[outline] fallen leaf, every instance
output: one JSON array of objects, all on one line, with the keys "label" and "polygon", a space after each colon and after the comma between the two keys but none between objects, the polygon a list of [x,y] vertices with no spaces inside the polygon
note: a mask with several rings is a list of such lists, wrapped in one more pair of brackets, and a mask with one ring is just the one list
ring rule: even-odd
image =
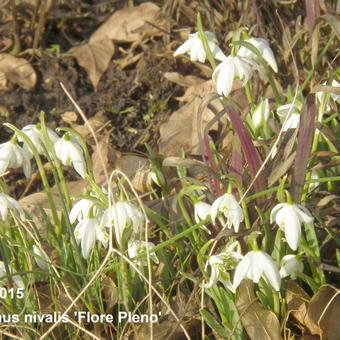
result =
[{"label": "fallen leaf", "polygon": [[99,81],[101,77],[106,70],[114,53],[114,46],[111,40],[104,39],[99,41],[98,40],[92,41],[90,39],[89,43],[74,47],[70,49],[67,53],[75,58],[80,66],[81,66],[85,69],[94,88],[96,89]]},{"label": "fallen leaf", "polygon": [[106,313],[107,313],[111,312],[113,307],[117,304],[118,300],[118,291],[117,287],[114,282],[109,276],[105,276],[102,280],[103,292],[103,302],[105,303],[105,307]]},{"label": "fallen leaf", "polygon": [[169,23],[161,14],[161,9],[156,5],[150,2],[146,2],[136,7],[131,7],[119,10],[112,15],[104,24],[97,29],[90,39],[90,43],[103,40],[112,40],[130,42],[134,42],[141,38],[142,35],[146,33],[153,35],[160,34],[165,34],[161,31],[156,28],[157,27],[167,31],[169,30]]},{"label": "fallen leaf", "polygon": [[[178,156],[181,149],[188,153],[196,155],[201,154],[201,150],[199,138],[199,129],[201,130],[202,134],[206,126],[215,116],[211,110],[205,107],[202,112],[201,122],[198,121],[199,117],[198,116],[201,104],[203,99],[207,94],[215,92],[215,85],[211,80],[198,85],[189,87],[180,101],[188,101],[187,105],[184,105],[178,110],[172,113],[169,120],[160,126],[159,152],[166,156]],[[211,129],[217,129],[217,124],[214,124]]]},{"label": "fallen leaf", "polygon": [[95,147],[92,156],[93,170],[96,183],[103,185],[106,180],[101,158],[102,158],[106,166],[106,170],[109,175],[115,170],[119,170],[127,176],[131,182],[135,190],[140,193],[149,192],[152,185],[151,170],[151,162],[146,158],[136,154],[128,153],[122,153],[114,149],[114,148],[109,139],[110,135],[109,131],[99,143],[99,148]]},{"label": "fallen leaf", "polygon": [[1,85],[0,90],[8,89],[8,82],[18,85],[26,90],[31,90],[35,85],[37,80],[37,76],[35,71],[28,61],[26,59],[20,58],[15,57],[9,54],[0,54],[0,83]]},{"label": "fallen leaf", "polygon": [[[67,123],[70,124],[72,128],[76,131],[86,140],[92,137],[91,131],[89,129],[87,124],[77,124],[75,123],[78,117],[76,113],[74,112],[66,112],[62,115],[62,119]],[[94,116],[88,119],[88,123],[91,125],[92,129],[96,132],[100,129],[106,124],[107,124],[109,120],[106,116],[103,111],[98,111]]]},{"label": "fallen leaf", "polygon": [[242,323],[250,339],[263,340],[278,340],[282,339],[280,332],[280,324],[275,314],[272,312],[266,309],[258,302],[254,292],[253,283],[248,280],[242,282],[239,289],[239,293],[237,299],[237,307],[241,316]]},{"label": "fallen leaf", "polygon": [[321,336],[321,340],[340,339],[340,329],[339,325],[340,315],[340,290],[334,287],[330,286],[323,286],[311,299],[307,313],[308,318],[313,321],[318,328],[318,332],[317,334]]},{"label": "fallen leaf", "polygon": [[185,76],[177,72],[165,72],[164,74],[164,78],[165,78],[169,81],[184,87],[188,87],[194,85],[200,84],[204,82],[204,79],[198,77],[193,75],[189,75]]},{"label": "fallen leaf", "polygon": [[302,327],[307,328],[310,333],[316,334],[317,328],[313,322],[307,317],[307,311],[310,299],[309,295],[294,281],[290,280],[288,283],[286,295],[287,307],[287,313],[291,314],[300,324]]}]

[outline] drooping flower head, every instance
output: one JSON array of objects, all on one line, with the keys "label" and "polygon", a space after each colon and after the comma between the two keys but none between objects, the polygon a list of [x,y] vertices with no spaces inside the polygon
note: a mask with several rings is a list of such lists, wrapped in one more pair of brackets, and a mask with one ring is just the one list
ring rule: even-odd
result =
[{"label": "drooping flower head", "polygon": [[56,156],[61,160],[62,164],[68,166],[72,165],[78,174],[83,178],[85,178],[86,172],[86,163],[84,157],[84,153],[80,145],[75,139],[71,137],[69,133],[66,133],[63,137],[58,140],[54,145]]},{"label": "drooping flower head", "polygon": [[[300,120],[301,102],[297,102],[294,104],[291,103],[283,105],[277,108],[276,112],[279,117],[282,124],[283,124],[282,129],[283,131],[287,131],[289,129],[296,129],[299,124]],[[286,118],[289,113],[289,116],[286,120]]]},{"label": "drooping flower head", "polygon": [[88,216],[78,222],[74,232],[75,238],[78,244],[80,243],[83,257],[86,259],[88,258],[91,250],[96,240],[100,241],[105,248],[108,244],[108,236],[106,231],[102,225],[101,226],[101,221],[99,217],[95,216],[91,216],[91,212]]},{"label": "drooping flower head", "polygon": [[21,220],[25,220],[25,214],[23,209],[19,202],[18,202],[14,199],[8,195],[4,193],[0,193],[0,216],[3,221],[7,220],[8,212],[10,209],[14,214],[18,214]]},{"label": "drooping flower head", "polygon": [[281,261],[280,275],[282,279],[288,276],[291,276],[292,280],[296,278],[296,274],[300,272],[303,272],[303,265],[302,261],[298,258],[298,256],[291,254],[284,256]]},{"label": "drooping flower head", "polygon": [[[206,59],[206,53],[201,40],[198,32],[194,33],[195,34],[190,34],[188,40],[178,47],[174,53],[175,57],[179,55],[189,53],[191,61],[199,61],[204,63]],[[217,40],[215,36],[212,32],[206,31],[205,30],[205,34],[207,38],[210,51],[211,51],[214,58],[221,61],[225,56],[221,50],[218,46]]]},{"label": "drooping flower head", "polygon": [[254,111],[252,115],[252,120],[254,129],[256,130],[260,128],[262,126],[268,121],[270,113],[269,104],[269,103],[268,99],[265,99],[258,104]]},{"label": "drooping flower head", "polygon": [[271,224],[275,220],[278,226],[284,231],[287,242],[291,249],[295,251],[298,247],[300,242],[301,234],[301,223],[313,223],[314,218],[306,208],[301,205],[293,203],[280,203],[272,209],[270,218]]},{"label": "drooping flower head", "polygon": [[24,167],[23,168],[24,173],[27,179],[31,176],[31,171],[30,154],[25,150],[17,144],[16,140],[10,140],[10,141],[0,144],[0,175],[6,172],[7,169],[10,168],[16,169],[20,167]]},{"label": "drooping flower head", "polygon": [[211,205],[205,202],[199,201],[201,202],[197,202],[194,206],[194,212],[195,222],[198,223],[208,218],[211,214]]},{"label": "drooping flower head", "polygon": [[[20,130],[28,137],[33,144],[37,150],[37,152],[41,155],[45,153],[44,149],[44,145],[46,148],[46,144],[42,133],[40,124],[30,124],[26,126]],[[52,130],[46,127],[46,131],[48,136],[51,141],[52,145],[53,144],[58,140],[59,140],[59,136]],[[23,148],[32,156],[32,151],[30,148],[20,136],[19,140],[24,142],[24,144]]]},{"label": "drooping flower head", "polygon": [[41,248],[36,245],[33,245],[33,248],[34,258],[37,264],[42,270],[47,271],[48,271],[48,259],[45,254],[41,249]]},{"label": "drooping flower head", "polygon": [[[245,40],[245,42],[247,42],[254,46],[258,51],[259,53],[275,72],[279,71],[278,70],[277,64],[272,50],[269,45],[268,41],[265,39],[261,38],[250,37],[250,38]],[[241,46],[238,51],[237,54],[239,56],[251,59],[258,61],[258,58],[255,53],[246,47],[245,46]]]},{"label": "drooping flower head", "polygon": [[136,264],[141,265],[147,265],[147,253],[146,248],[148,248],[149,255],[151,260],[156,264],[159,264],[159,260],[156,254],[153,250],[155,247],[154,243],[150,242],[147,242],[139,240],[133,240],[128,243],[128,254],[129,258],[136,262]]},{"label": "drooping flower head", "polygon": [[90,198],[83,198],[76,203],[75,203],[70,212],[69,217],[71,223],[73,223],[77,220],[80,221],[88,216],[89,214],[90,209],[93,209],[93,214],[97,216],[102,214],[102,210],[99,206],[96,201]]},{"label": "drooping flower head", "polygon": [[237,201],[233,195],[226,193],[215,200],[211,208],[211,217],[213,224],[218,216],[218,215],[223,216],[228,220],[224,223],[224,227],[228,227],[230,229],[233,225],[235,232],[238,232],[240,223],[242,222],[244,217],[242,209]]},{"label": "drooping flower head", "polygon": [[213,73],[212,78],[216,85],[216,89],[217,93],[221,95],[228,96],[231,92],[234,79],[238,78],[238,79],[242,80],[245,85],[251,77],[252,69],[254,65],[250,59],[245,58],[238,56],[229,56],[224,58],[222,62],[216,67]]},{"label": "drooping flower head", "polygon": [[112,224],[114,229],[114,235],[117,242],[122,247],[123,235],[124,231],[131,226],[133,234],[140,236],[144,226],[144,216],[142,212],[138,207],[133,204],[129,202],[123,201],[119,201],[107,209],[104,213],[102,221],[102,224],[108,227]]},{"label": "drooping flower head", "polygon": [[209,263],[211,272],[209,282],[203,287],[207,289],[211,288],[219,281],[228,289],[233,292],[236,292],[232,285],[229,270],[235,269],[237,264],[243,257],[241,253],[241,248],[239,242],[235,241],[230,244],[226,249],[226,250],[217,255],[210,256],[208,262]]},{"label": "drooping flower head", "polygon": [[271,257],[266,253],[262,251],[255,250],[247,253],[238,265],[235,271],[233,284],[234,290],[238,287],[242,280],[246,279],[246,278],[251,280],[255,283],[258,283],[261,277],[265,279],[276,291],[280,291],[281,279],[279,271],[278,266]]},{"label": "drooping flower head", "polygon": [[[25,287],[24,283],[20,275],[16,274],[15,273],[17,272],[9,265],[8,264],[9,273],[12,274],[12,279],[15,284],[18,288],[20,288],[24,289]],[[7,273],[6,271],[6,267],[3,261],[0,261],[0,288],[1,286],[1,282],[4,277],[6,277]]]}]

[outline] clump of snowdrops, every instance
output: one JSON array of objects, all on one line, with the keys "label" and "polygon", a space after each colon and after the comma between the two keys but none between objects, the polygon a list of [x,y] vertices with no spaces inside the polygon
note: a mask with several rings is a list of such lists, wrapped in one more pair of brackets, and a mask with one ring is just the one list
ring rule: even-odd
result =
[{"label": "clump of snowdrops", "polygon": [[[198,300],[203,332],[208,332],[209,328],[221,336],[243,339],[245,330],[241,318],[242,311],[238,303],[247,290],[254,292],[262,308],[273,313],[279,322],[287,318],[285,296],[289,280],[294,280],[308,287],[313,293],[326,283],[325,275],[318,265],[321,260],[315,229],[316,218],[308,203],[311,192],[324,183],[331,183],[337,178],[326,171],[307,170],[305,183],[300,201],[294,201],[288,176],[283,176],[276,187],[258,189],[256,178],[262,170],[258,167],[252,170],[248,158],[247,181],[242,182],[222,167],[215,171],[216,178],[200,182],[190,177],[183,166],[177,166],[176,181],[164,175],[162,164],[149,147],[150,173],[153,183],[149,193],[139,198],[124,174],[114,173],[104,186],[97,185],[93,174],[91,160],[85,141],[73,129],[63,128],[53,131],[47,127],[43,112],[38,124],[25,126],[21,130],[10,124],[5,125],[13,131],[12,139],[0,145],[0,176],[13,169],[21,169],[27,178],[31,178],[33,162],[40,175],[49,204],[50,214],[40,209],[43,225],[37,226],[35,217],[23,209],[20,203],[6,194],[6,182],[1,180],[0,206],[1,232],[0,252],[2,259],[0,263],[1,285],[23,290],[25,296],[1,299],[2,309],[9,313],[24,314],[38,312],[47,290],[48,299],[47,310],[64,312],[68,306],[93,313],[117,313],[121,310],[142,313],[161,312],[159,323],[173,317],[169,303],[177,288],[187,295],[193,293]],[[288,93],[286,103],[279,93],[273,78],[278,69],[275,56],[267,40],[250,36],[246,30],[240,30],[234,35],[229,56],[222,51],[214,34],[203,31],[199,20],[198,32],[191,35],[175,52],[175,56],[188,54],[193,62],[209,62],[213,69],[213,78],[221,105],[230,105],[229,99],[234,79],[243,81],[249,103],[250,111],[242,124],[248,137],[241,141],[242,149],[254,141],[269,141],[276,138],[269,121],[276,121],[282,132],[293,131],[299,127],[304,98],[300,92],[295,97]],[[253,98],[251,82],[258,72],[266,75],[273,91],[274,100],[267,98]],[[339,100],[339,96],[319,92],[315,100],[320,124]],[[80,197],[72,197],[64,173],[65,167],[73,168],[76,174],[87,182],[87,188]],[[212,169],[216,169],[220,159],[218,148],[208,141],[205,160]],[[51,168],[61,208],[55,203],[44,164],[47,160]],[[333,148],[332,142],[316,130],[311,151],[317,151],[320,144]],[[19,336],[42,334],[47,330],[40,324],[28,329],[18,329]],[[128,325],[114,323],[106,326],[104,333],[123,334]],[[68,336],[74,337],[81,329],[63,324]],[[235,117],[230,116],[229,128],[237,130]],[[276,157],[277,144],[270,149],[270,158]],[[335,87],[340,86],[336,80],[330,78],[325,81]],[[94,325],[84,324],[85,328],[92,330]],[[155,204],[161,205],[160,209],[152,208]]]}]

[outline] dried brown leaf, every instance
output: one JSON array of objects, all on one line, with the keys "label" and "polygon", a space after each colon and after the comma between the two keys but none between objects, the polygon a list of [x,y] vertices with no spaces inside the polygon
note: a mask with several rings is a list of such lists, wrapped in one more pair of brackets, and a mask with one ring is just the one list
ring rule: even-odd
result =
[{"label": "dried brown leaf", "polygon": [[26,59],[20,58],[15,57],[9,54],[0,54],[0,90],[7,89],[8,82],[18,85],[26,90],[31,90],[35,85],[37,80],[37,76],[35,71],[28,61]]},{"label": "dried brown leaf", "polygon": [[164,72],[164,77],[169,81],[184,87],[188,87],[190,86],[199,84],[204,82],[204,79],[198,77],[193,75],[189,75],[185,76],[177,72],[166,72],[165,74]]},{"label": "dried brown leaf", "polygon": [[239,293],[237,299],[237,307],[241,316],[242,323],[250,339],[263,340],[278,340],[282,339],[280,332],[280,324],[275,314],[272,312],[266,309],[258,302],[254,292],[254,284],[248,280],[242,282],[239,289]]},{"label": "dried brown leaf", "polygon": [[162,31],[157,29],[156,27],[169,31],[169,22],[162,17],[160,8],[156,5],[150,2],[145,2],[138,6],[123,9],[116,12],[101,26],[97,30],[90,38],[90,43],[103,40],[112,40],[129,42],[133,42],[139,40],[143,34],[147,33],[151,35],[164,34]]},{"label": "dried brown leaf", "polygon": [[68,54],[76,58],[77,62],[81,66],[85,69],[94,88],[96,88],[101,77],[106,70],[112,57],[114,53],[114,46],[111,40],[106,40],[94,41],[90,41],[89,43],[74,47],[69,50]]},{"label": "dried brown leaf", "polygon": [[322,17],[332,28],[337,36],[338,39],[340,39],[340,21],[337,17],[333,15],[327,14],[328,15],[323,15]]},{"label": "dried brown leaf", "polygon": [[[178,110],[172,113],[169,120],[160,126],[159,152],[166,156],[178,156],[182,148],[184,151],[196,155],[201,153],[198,128],[198,115],[203,96],[216,91],[215,90],[215,86],[211,80],[202,84],[189,87],[181,99],[188,104],[184,105]],[[202,132],[208,123],[214,118],[214,114],[206,107],[203,109],[200,127]],[[211,129],[216,129],[217,125],[215,124]]]},{"label": "dried brown leaf", "polygon": [[321,340],[326,339],[340,339],[340,329],[339,325],[340,315],[340,290],[334,287],[330,286],[324,286],[313,296],[310,302],[307,314],[311,321],[313,321],[318,328],[318,333],[321,337]]}]

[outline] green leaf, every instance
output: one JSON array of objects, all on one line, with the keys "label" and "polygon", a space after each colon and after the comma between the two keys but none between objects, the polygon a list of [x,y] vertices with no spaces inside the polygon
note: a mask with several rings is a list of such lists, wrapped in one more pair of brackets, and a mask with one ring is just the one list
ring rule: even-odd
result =
[{"label": "green leaf", "polygon": [[219,323],[208,310],[204,309],[201,309],[200,312],[204,320],[213,331],[223,338],[228,338],[230,333],[230,332]]}]

